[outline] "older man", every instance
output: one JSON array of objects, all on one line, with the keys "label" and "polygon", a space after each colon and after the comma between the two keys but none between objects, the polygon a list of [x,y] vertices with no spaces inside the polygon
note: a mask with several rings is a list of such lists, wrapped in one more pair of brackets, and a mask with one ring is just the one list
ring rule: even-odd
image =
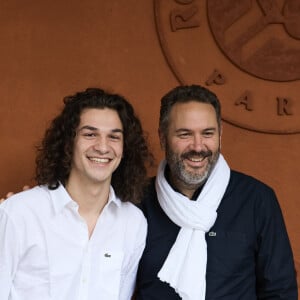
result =
[{"label": "older man", "polygon": [[161,162],[157,176],[145,193],[141,207],[148,221],[148,234],[145,249],[139,267],[137,286],[137,300],[205,300],[243,300],[266,299],[297,300],[297,286],[292,252],[281,211],[274,191],[263,183],[247,175],[231,170],[220,152],[221,142],[221,107],[218,99],[212,92],[200,86],[180,86],[172,90],[162,98],[159,127],[160,142],[165,152],[166,159]]}]

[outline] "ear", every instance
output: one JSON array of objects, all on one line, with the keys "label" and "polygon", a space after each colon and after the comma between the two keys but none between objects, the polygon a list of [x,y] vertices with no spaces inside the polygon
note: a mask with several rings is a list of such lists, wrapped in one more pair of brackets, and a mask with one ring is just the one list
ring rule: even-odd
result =
[{"label": "ear", "polygon": [[166,140],[166,138],[163,132],[159,129],[158,132],[160,143],[160,147],[161,145],[162,150],[165,150]]}]

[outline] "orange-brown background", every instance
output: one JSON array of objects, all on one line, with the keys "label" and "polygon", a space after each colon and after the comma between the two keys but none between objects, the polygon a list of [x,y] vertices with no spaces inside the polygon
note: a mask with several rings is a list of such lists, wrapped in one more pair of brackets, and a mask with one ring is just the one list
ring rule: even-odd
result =
[{"label": "orange-brown background", "polygon": [[[1,0],[0,5],[0,103],[1,117],[0,121],[1,157],[0,196],[11,190],[18,191],[26,183],[33,184],[35,146],[42,136],[49,121],[61,108],[62,97],[91,86],[98,86],[124,95],[133,103],[149,136],[152,147],[158,162],[162,157],[157,136],[157,125],[160,97],[171,88],[179,84],[169,67],[163,54],[156,31],[152,0],[111,0],[67,1],[49,0],[39,1]],[[222,150],[231,167],[255,176],[273,187],[278,195],[285,218],[298,268],[300,270],[300,204],[298,200],[300,192],[299,176],[300,164],[299,158],[300,144],[300,134],[289,135],[263,134],[245,130],[224,122],[223,127]],[[150,174],[154,174],[155,170],[150,170]]]}]

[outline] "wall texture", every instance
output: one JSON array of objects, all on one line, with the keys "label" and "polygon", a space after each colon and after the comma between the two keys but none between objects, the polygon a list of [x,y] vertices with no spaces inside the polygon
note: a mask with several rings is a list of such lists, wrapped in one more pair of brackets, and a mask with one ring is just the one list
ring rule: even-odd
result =
[{"label": "wall texture", "polygon": [[[145,0],[73,1],[1,0],[0,5],[0,98],[1,119],[0,124],[1,152],[0,168],[2,172],[0,179],[0,194],[4,196],[9,190],[18,191],[25,184],[33,184],[35,148],[50,120],[60,110],[63,97],[92,86],[101,87],[124,95],[134,104],[147,132],[158,162],[162,157],[157,136],[157,125],[160,97],[177,84],[196,83],[208,86],[218,94],[223,106],[223,127],[222,150],[231,167],[255,176],[273,187],[279,198],[292,244],[299,274],[300,270],[300,203],[298,199],[300,192],[299,176],[300,126],[300,8],[296,1],[260,1],[264,6],[259,6],[259,1],[177,0]],[[154,174],[156,170],[150,170],[150,174]]]}]

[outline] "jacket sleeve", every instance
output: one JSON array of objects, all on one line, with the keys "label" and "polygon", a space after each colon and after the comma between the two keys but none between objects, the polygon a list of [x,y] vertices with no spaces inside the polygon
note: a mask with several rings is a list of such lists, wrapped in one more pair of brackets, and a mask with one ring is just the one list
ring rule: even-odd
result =
[{"label": "jacket sleeve", "polygon": [[258,233],[256,263],[257,291],[257,299],[265,299],[298,300],[298,293],[294,261],[291,247],[281,210],[275,194],[272,190],[267,190],[260,202],[257,212],[256,224]]}]

